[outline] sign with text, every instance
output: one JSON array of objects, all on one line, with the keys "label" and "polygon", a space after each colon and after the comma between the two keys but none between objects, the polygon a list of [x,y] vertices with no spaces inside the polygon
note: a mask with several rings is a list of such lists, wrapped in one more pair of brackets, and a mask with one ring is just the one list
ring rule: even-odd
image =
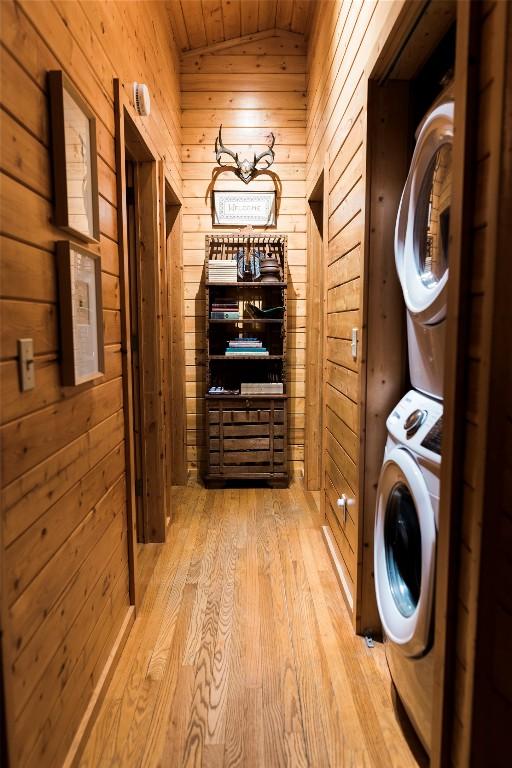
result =
[{"label": "sign with text", "polygon": [[212,212],[213,226],[240,226],[251,225],[255,227],[276,226],[276,191],[248,192],[213,190],[212,195]]}]

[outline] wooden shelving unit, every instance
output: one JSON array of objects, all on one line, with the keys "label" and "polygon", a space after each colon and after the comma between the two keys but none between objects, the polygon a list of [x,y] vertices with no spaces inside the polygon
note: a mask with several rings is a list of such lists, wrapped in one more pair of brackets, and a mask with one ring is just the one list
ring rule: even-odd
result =
[{"label": "wooden shelving unit", "polygon": [[[272,283],[256,281],[234,283],[210,281],[208,270],[210,260],[235,258],[241,248],[278,255],[283,279],[287,274],[287,237],[283,235],[207,235],[205,259],[206,374],[205,419],[206,428],[207,466],[204,479],[208,486],[224,484],[227,480],[264,480],[273,486],[288,486],[286,354],[287,356],[287,284],[285,280]],[[248,336],[258,338],[268,350],[269,355],[253,354],[226,355],[226,346],[235,338]],[[212,304],[230,298],[239,305],[240,320],[211,318]],[[240,394],[242,383],[276,383],[283,383],[283,394]],[[247,317],[247,303],[255,304],[263,309],[283,307],[279,317],[261,318]],[[212,387],[220,387],[239,394],[209,392]]]}]

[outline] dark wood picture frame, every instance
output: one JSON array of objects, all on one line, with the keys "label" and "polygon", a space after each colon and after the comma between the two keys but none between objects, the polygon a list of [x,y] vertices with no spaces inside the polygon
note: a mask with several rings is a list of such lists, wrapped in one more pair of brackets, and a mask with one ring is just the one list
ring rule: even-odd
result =
[{"label": "dark wood picture frame", "polygon": [[[218,228],[252,226],[255,228],[275,228],[277,225],[277,195],[275,190],[265,190],[256,192],[252,190],[217,190],[213,189],[211,193],[211,202],[212,224],[213,228]],[[233,219],[221,223],[217,219],[216,194],[224,195],[228,194],[239,195],[248,195],[252,196],[259,195],[269,195],[273,196],[272,213],[272,218],[265,223],[256,223],[248,221],[236,221]]]},{"label": "dark wood picture frame", "polygon": [[[98,182],[96,129],[96,116],[61,69],[48,72],[48,83],[50,110],[54,198],[54,224],[74,236],[86,242],[100,242]],[[90,180],[90,211],[89,215],[92,219],[92,231],[87,232],[72,225],[74,213],[70,209],[70,193],[67,170],[65,113],[65,91],[88,119],[89,127]]]},{"label": "dark wood picture frame", "polygon": [[[57,241],[56,246],[57,266],[58,270],[61,355],[62,382],[64,386],[77,386],[94,380],[103,376],[105,371],[103,323],[101,270],[101,260],[98,254],[76,243],[69,241]],[[95,334],[97,363],[96,369],[85,374],[81,375],[77,372],[78,351],[76,343],[76,317],[73,305],[73,272],[72,254],[75,252],[91,259],[94,266],[94,278],[91,284],[94,288],[94,305],[93,309],[96,325],[96,336]]]}]

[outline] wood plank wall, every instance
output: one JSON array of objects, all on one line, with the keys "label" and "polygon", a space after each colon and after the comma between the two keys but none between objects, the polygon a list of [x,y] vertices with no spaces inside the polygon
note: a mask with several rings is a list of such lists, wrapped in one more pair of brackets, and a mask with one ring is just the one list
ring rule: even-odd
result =
[{"label": "wood plank wall", "polygon": [[[248,157],[261,148],[269,131],[274,131],[276,162],[270,169],[281,186],[277,232],[288,234],[289,290],[289,348],[288,373],[290,400],[290,440],[291,470],[301,473],[303,468],[304,440],[306,239],[305,191],[306,65],[305,46],[302,36],[273,30],[267,38],[242,43],[198,55],[188,54],[182,58],[183,212],[183,224],[188,460],[191,472],[196,473],[203,457],[203,396],[205,392],[204,281],[203,271],[205,235],[212,231],[209,189],[215,167],[214,145],[219,126],[223,124],[223,142]],[[275,189],[273,176],[260,176],[246,186],[230,172],[222,172],[215,180],[216,189]]]},{"label": "wood plank wall", "polygon": [[[512,705],[512,688],[510,672],[510,633],[512,629],[512,605],[510,593],[510,565],[512,534],[512,517],[510,503],[510,475],[512,425],[510,390],[500,409],[498,430],[490,437],[487,432],[490,403],[489,375],[496,375],[492,370],[494,297],[495,261],[507,251],[497,250],[498,200],[502,201],[500,186],[510,174],[510,112],[503,113],[505,76],[508,92],[508,107],[510,111],[510,39],[506,44],[510,23],[510,8],[505,4],[490,1],[481,4],[478,112],[476,145],[475,202],[473,217],[473,249],[467,264],[471,277],[470,313],[471,317],[467,348],[466,437],[458,598],[455,685],[455,708],[452,747],[452,764],[460,767],[469,765],[471,757],[478,766],[492,754],[492,765],[507,765],[510,757],[508,746],[502,742],[509,734]],[[490,510],[486,486],[487,439],[497,440],[500,446],[496,464],[502,463],[501,490],[493,489],[499,500]],[[482,525],[492,525],[493,531],[483,531],[495,544],[485,566],[481,561]],[[478,632],[486,634],[486,659],[475,659],[475,641]],[[487,696],[474,698],[475,673],[486,678],[479,692]],[[474,752],[474,730],[485,730],[486,743],[476,743],[480,751]],[[482,580],[492,587],[485,596],[478,593]],[[507,44],[509,48],[509,67],[507,75],[505,62]],[[486,626],[478,627],[479,615],[486,617]],[[493,574],[481,574],[480,567],[487,567]],[[486,606],[478,604],[483,598]]]},{"label": "wood plank wall", "polygon": [[[314,21],[308,51],[307,173],[306,190],[309,195],[326,163],[328,171],[328,253],[324,283],[326,308],[325,349],[324,429],[325,507],[326,516],[339,550],[345,577],[357,610],[357,583],[360,528],[358,522],[360,516],[358,487],[361,444],[360,424],[361,356],[354,360],[351,353],[351,328],[357,327],[362,341],[361,325],[363,289],[362,284],[366,158],[366,112],[368,75],[402,6],[402,2],[350,2],[346,0],[321,0]],[[357,502],[349,508],[346,522],[338,516],[336,500],[343,493]]]},{"label": "wood plank wall", "polygon": [[[180,132],[178,63],[171,41],[169,21],[162,3],[22,2],[1,2],[2,133],[1,246],[1,363],[2,517],[8,622],[3,649],[7,673],[6,684],[13,722],[12,765],[60,766],[129,610],[120,335],[120,305],[114,138],[113,76],[130,83],[135,79],[148,83],[152,98],[152,114],[141,126],[166,161],[168,175],[180,190]],[[67,236],[50,224],[52,215],[46,77],[49,69],[63,69],[97,114],[101,239],[102,272],[106,374],[97,384],[65,389],[60,385],[54,242]],[[17,386],[16,339],[32,336],[36,358],[36,388],[22,395]]]}]

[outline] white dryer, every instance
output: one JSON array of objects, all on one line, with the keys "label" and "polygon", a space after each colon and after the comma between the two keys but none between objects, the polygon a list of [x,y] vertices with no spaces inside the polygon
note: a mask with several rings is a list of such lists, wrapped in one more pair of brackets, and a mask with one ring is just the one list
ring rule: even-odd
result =
[{"label": "white dryer", "polygon": [[453,119],[454,109],[453,101],[445,101],[432,108],[417,131],[417,141],[399,208],[395,231],[395,261],[407,309],[407,326],[410,378],[412,387],[434,397],[443,398],[443,369],[448,270],[448,244],[452,175]]},{"label": "white dryer", "polygon": [[433,674],[433,614],[440,475],[442,422],[443,411],[441,403],[413,390],[403,397],[387,420],[388,438],[377,493],[374,546],[374,570],[377,601],[385,637],[386,656],[397,692],[425,748],[429,751],[431,739]]}]

